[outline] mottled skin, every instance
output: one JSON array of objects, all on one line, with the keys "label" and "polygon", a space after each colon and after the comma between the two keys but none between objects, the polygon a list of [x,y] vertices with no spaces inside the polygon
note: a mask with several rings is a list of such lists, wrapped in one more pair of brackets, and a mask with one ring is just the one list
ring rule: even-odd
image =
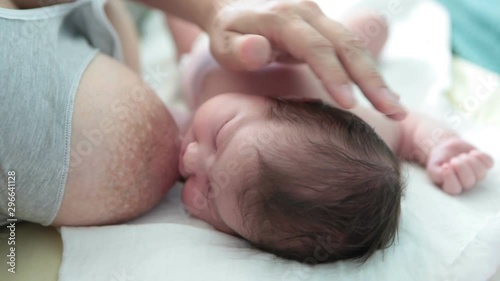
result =
[{"label": "mottled skin", "polygon": [[[70,169],[61,207],[53,223],[55,225],[94,225],[118,223],[138,216],[155,206],[179,177],[177,170],[179,147],[177,127],[170,114],[156,95],[146,86],[138,71],[139,67],[137,39],[133,24],[122,2],[118,0],[110,0],[106,6],[106,13],[119,34],[124,47],[125,59],[123,63],[101,53],[94,58],[83,74],[76,94],[72,124]],[[0,7],[15,9],[20,8],[25,9],[60,3],[61,1],[12,0],[0,1]]]}]

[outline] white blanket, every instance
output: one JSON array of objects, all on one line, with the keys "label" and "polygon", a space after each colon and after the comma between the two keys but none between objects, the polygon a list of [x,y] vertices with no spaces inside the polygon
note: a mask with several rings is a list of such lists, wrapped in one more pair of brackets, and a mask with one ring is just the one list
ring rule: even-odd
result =
[{"label": "white blanket", "polygon": [[[189,217],[185,212],[180,201],[180,186],[176,187],[152,212],[126,225],[100,227],[62,228],[63,258],[59,276],[61,281],[90,280],[138,281],[151,280],[308,280],[363,281],[372,280],[399,281],[404,280],[441,281],[446,280],[483,281],[492,277],[500,263],[500,165],[492,171],[486,181],[474,190],[456,197],[446,195],[430,183],[423,169],[407,165],[408,185],[402,204],[402,217],[397,242],[385,252],[380,251],[363,265],[350,262],[339,262],[314,267],[277,258],[271,255],[251,248],[245,241],[217,232],[203,222]],[[324,0],[323,8],[334,16],[342,16],[341,11],[357,6],[377,8],[391,19],[392,30],[390,39],[382,57],[382,69],[391,86],[403,96],[403,101],[412,107],[418,107],[446,120],[453,119],[449,109],[439,98],[450,85],[449,27],[447,14],[441,7],[430,1],[362,1],[334,4]],[[464,121],[455,124],[455,128],[483,149],[492,153],[497,163],[500,163],[500,150],[496,142],[499,138],[494,129],[471,127]],[[158,58],[173,58],[168,55],[155,57],[150,55],[148,61],[158,62]],[[157,66],[151,66],[146,73],[162,73]],[[163,47],[146,45],[143,50]],[[156,75],[173,81],[172,76]],[[170,101],[173,97],[165,96],[163,100]],[[162,83],[155,83],[159,89]]]}]

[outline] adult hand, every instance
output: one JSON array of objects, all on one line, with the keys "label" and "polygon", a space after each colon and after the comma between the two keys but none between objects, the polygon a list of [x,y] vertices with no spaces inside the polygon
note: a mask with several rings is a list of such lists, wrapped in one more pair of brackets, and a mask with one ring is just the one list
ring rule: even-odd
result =
[{"label": "adult hand", "polygon": [[344,108],[352,108],[355,102],[350,83],[355,82],[377,110],[396,120],[405,119],[406,111],[399,103],[399,97],[388,88],[378,70],[374,61],[365,48],[363,42],[339,23],[327,17],[314,1],[302,0],[215,0],[215,10],[213,18],[203,27],[210,35],[212,53],[223,66],[235,70],[256,70],[273,61],[288,62],[303,62],[307,63],[337,103]]}]

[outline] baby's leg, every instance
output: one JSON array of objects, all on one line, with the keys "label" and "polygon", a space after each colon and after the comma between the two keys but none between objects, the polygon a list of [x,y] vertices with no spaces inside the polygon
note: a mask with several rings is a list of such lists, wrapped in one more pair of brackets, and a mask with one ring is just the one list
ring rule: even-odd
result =
[{"label": "baby's leg", "polygon": [[108,18],[115,29],[121,42],[124,58],[124,63],[133,70],[138,73],[140,73],[139,48],[137,31],[131,16],[126,7],[124,1],[120,0],[109,0],[105,7],[105,12]]},{"label": "baby's leg", "polygon": [[172,15],[168,13],[167,18],[167,22],[175,43],[177,52],[178,59],[184,54],[191,52],[191,48],[193,44],[196,39],[202,32],[197,26]]}]

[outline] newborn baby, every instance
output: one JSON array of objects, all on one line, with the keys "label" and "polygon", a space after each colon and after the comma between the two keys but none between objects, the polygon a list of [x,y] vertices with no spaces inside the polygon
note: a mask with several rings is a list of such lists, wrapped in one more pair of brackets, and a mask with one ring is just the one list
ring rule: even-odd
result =
[{"label": "newborn baby", "polygon": [[[274,64],[253,73],[235,72],[221,69],[211,57],[206,39],[200,37],[188,58],[184,60],[183,83],[184,92],[194,115],[185,125],[180,157],[180,172],[186,181],[181,196],[186,209],[194,216],[211,224],[218,230],[244,238],[256,247],[286,258],[302,261],[324,262],[346,259],[366,260],[377,250],[390,246],[396,235],[400,213],[400,202],[404,187],[398,155],[401,159],[412,160],[426,167],[432,180],[446,192],[456,195],[470,188],[485,177],[487,170],[493,166],[492,159],[461,139],[448,129],[424,116],[412,113],[402,122],[391,121],[373,110],[357,107],[349,112],[337,108],[324,91],[321,84],[306,66],[287,66]],[[347,24],[353,30],[369,21],[377,21],[382,31],[367,44],[369,49],[375,57],[385,41],[387,30],[382,21],[376,17],[366,16]]]},{"label": "newborn baby", "polygon": [[186,178],[182,199],[189,212],[223,232],[240,235],[258,247],[282,256],[300,260],[312,255],[320,240],[332,249],[329,259],[335,260],[368,256],[378,248],[386,247],[393,240],[398,223],[402,186],[399,162],[389,148],[367,124],[351,113],[334,108],[319,101],[290,101],[238,94],[223,94],[209,100],[196,111],[191,128],[184,138],[181,150],[180,167],[181,174]]}]

